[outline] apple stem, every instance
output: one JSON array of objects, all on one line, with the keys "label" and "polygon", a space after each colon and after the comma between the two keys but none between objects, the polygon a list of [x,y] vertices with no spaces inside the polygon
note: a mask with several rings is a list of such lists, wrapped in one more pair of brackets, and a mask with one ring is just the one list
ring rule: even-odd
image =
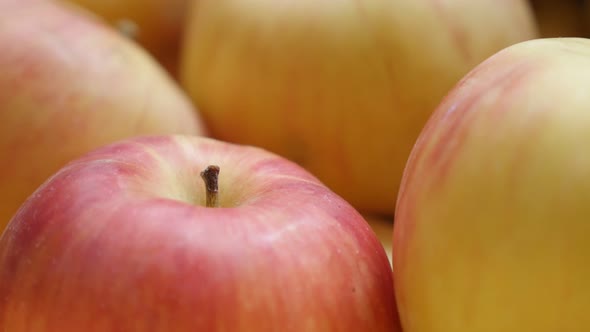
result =
[{"label": "apple stem", "polygon": [[206,169],[201,172],[200,175],[203,180],[205,184],[206,190],[206,207],[219,207],[218,198],[218,177],[220,169],[219,166],[213,165],[209,165]]}]

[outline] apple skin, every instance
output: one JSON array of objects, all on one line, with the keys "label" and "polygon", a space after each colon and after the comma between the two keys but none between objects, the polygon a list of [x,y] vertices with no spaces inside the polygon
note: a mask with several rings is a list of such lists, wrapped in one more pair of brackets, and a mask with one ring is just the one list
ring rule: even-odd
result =
[{"label": "apple skin", "polygon": [[529,40],[504,49],[485,61],[465,77],[442,102],[423,130],[409,158],[398,197],[393,244],[393,260],[396,297],[404,332],[425,331],[437,332],[488,331],[585,331],[590,329],[590,287],[588,283],[590,276],[590,204],[590,154],[586,153],[590,135],[590,96],[587,92],[587,84],[590,80],[590,40],[577,38]]},{"label": "apple skin", "polygon": [[94,0],[66,0],[92,12],[104,19],[116,29],[120,29],[125,22],[132,22],[137,29],[137,34],[133,38],[159,60],[172,74],[176,74],[177,59],[187,11],[192,0],[120,0],[116,1]]},{"label": "apple skin", "polygon": [[198,0],[188,18],[181,61],[180,82],[201,110],[212,136],[225,141],[261,146],[300,164],[363,213],[392,214],[396,195],[404,166],[413,144],[429,115],[452,86],[475,65],[504,47],[536,36],[536,25],[527,1],[464,0],[448,1],[413,0],[337,1],[292,1]]},{"label": "apple skin", "polygon": [[76,10],[51,1],[0,1],[0,202],[0,231],[4,227],[22,202],[49,176],[70,160],[98,146],[131,136],[153,134],[178,134],[207,135],[200,117],[189,99],[147,53],[107,27]]},{"label": "apple skin", "polygon": [[[369,226],[357,211],[301,167],[281,157],[255,147],[240,146],[200,137],[166,135],[133,138],[102,147],[68,164],[48,180],[23,204],[0,239],[0,330],[12,331],[199,331],[398,331],[391,270],[385,251]],[[219,182],[220,208],[204,207],[204,185],[198,173],[210,164],[218,165],[221,169]]]}]

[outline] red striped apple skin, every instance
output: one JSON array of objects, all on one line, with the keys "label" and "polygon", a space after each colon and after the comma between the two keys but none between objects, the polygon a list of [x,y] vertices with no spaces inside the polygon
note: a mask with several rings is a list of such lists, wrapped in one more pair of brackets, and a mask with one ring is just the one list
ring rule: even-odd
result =
[{"label": "red striped apple skin", "polygon": [[[55,174],[30,197],[15,216],[0,239],[0,330],[13,331],[291,331],[399,331],[393,291],[391,270],[385,250],[367,223],[356,210],[298,165],[258,148],[234,145],[203,138],[183,136],[150,136],[119,142],[94,151],[70,163]],[[210,164],[220,165],[220,208],[205,207],[205,189],[198,173]]]},{"label": "red striped apple skin", "polygon": [[13,1],[3,0],[0,4],[0,199],[0,229],[4,228],[6,224],[26,198],[48,177],[69,161],[98,146],[136,135],[167,134],[206,135],[206,130],[198,113],[183,92],[146,52],[84,12],[54,1],[34,0]]},{"label": "red striped apple skin", "polygon": [[576,38],[534,40],[513,45],[495,54],[464,77],[442,102],[424,128],[408,160],[399,193],[393,239],[393,261],[396,299],[404,331],[459,332],[484,331],[584,331],[590,328],[587,310],[590,305],[590,268],[587,263],[590,258],[590,204],[590,154],[586,153],[590,135],[590,98],[586,84],[590,79],[590,40]]}]

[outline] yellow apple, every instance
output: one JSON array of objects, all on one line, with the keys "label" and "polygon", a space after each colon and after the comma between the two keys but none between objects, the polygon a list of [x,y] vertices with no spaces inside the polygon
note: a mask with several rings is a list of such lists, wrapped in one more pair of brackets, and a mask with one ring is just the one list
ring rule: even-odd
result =
[{"label": "yellow apple", "polygon": [[49,176],[70,160],[89,150],[113,141],[132,136],[148,134],[176,134],[199,135],[205,132],[198,114],[189,100],[161,67],[144,51],[111,29],[76,10],[51,1],[22,1],[0,1],[0,232],[21,203]]},{"label": "yellow apple", "polygon": [[527,1],[464,0],[444,1],[416,0],[332,1],[302,0],[296,1],[198,0],[189,15],[182,53],[180,81],[201,110],[213,137],[227,141],[261,146],[299,163],[361,211],[375,213],[393,213],[396,194],[405,161],[422,126],[443,95],[469,70],[485,58],[504,47],[536,36],[536,27]]},{"label": "yellow apple", "polygon": [[538,39],[517,44],[500,51],[476,68],[461,81],[441,104],[423,130],[409,159],[400,190],[394,228],[393,257],[395,290],[404,332],[521,332],[590,331],[590,283],[590,154],[588,148],[590,140],[590,40],[578,38]]}]

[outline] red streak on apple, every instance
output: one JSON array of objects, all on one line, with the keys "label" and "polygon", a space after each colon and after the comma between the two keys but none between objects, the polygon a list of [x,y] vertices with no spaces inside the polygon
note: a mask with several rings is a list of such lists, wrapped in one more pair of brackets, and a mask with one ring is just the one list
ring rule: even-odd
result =
[{"label": "red streak on apple", "polygon": [[[0,239],[0,330],[21,331],[275,331],[278,325],[282,331],[327,331],[395,331],[399,324],[394,303],[390,266],[384,249],[368,225],[351,206],[294,163],[254,148],[240,147],[205,139],[145,137],[102,148],[70,163],[45,183],[25,202]],[[208,164],[220,165],[220,208],[209,208],[202,206],[204,188],[198,173]]]},{"label": "red streak on apple", "polygon": [[[422,186],[427,186],[426,192],[443,188],[448,175],[462,150],[468,136],[476,134],[474,122],[476,117],[481,121],[481,117],[476,113],[485,110],[489,110],[486,122],[499,121],[510,108],[510,103],[515,99],[510,97],[519,93],[519,87],[525,86],[524,81],[531,79],[541,64],[529,60],[510,63],[500,52],[482,63],[463,78],[440,104],[424,127],[416,143],[408,160],[400,188],[398,206],[404,206],[404,209],[396,209],[398,218],[410,221],[399,225],[397,232],[400,239],[409,238],[415,225],[415,213],[417,213],[418,199],[411,188],[415,188],[414,182],[420,182]],[[397,265],[403,264],[403,258],[408,256],[399,249],[394,248],[393,253]],[[502,98],[489,97],[494,95],[502,95]],[[423,171],[428,166],[428,172]],[[409,246],[399,246],[407,249]],[[419,190],[425,192],[424,187]]]},{"label": "red streak on apple", "polygon": [[[578,268],[588,247],[583,234],[587,233],[588,225],[582,216],[588,212],[582,193],[588,190],[588,159],[583,150],[588,131],[587,94],[584,88],[588,75],[589,46],[587,39],[557,38],[544,40],[532,40],[507,48],[481,64],[462,80],[441,104],[424,129],[407,164],[399,195],[393,245],[394,282],[398,288],[397,301],[405,328],[414,331],[437,330],[517,330],[535,325],[532,330],[569,330],[583,330],[584,295],[583,290],[585,270]],[[547,309],[547,303],[554,303],[561,313],[549,308],[540,320],[539,309]],[[449,296],[456,305],[450,310],[444,304]],[[538,281],[529,276],[543,276]]]},{"label": "red streak on apple", "polygon": [[517,66],[504,68],[497,70],[502,72],[492,79],[486,81],[482,84],[477,84],[477,91],[472,91],[469,81],[474,75],[478,75],[476,70],[458,85],[456,92],[448,97],[442,104],[442,110],[439,117],[435,117],[434,123],[445,123],[437,134],[430,126],[425,132],[425,140],[430,141],[435,134],[437,137],[435,145],[424,162],[430,165],[438,165],[439,170],[436,175],[437,180],[443,180],[457,154],[461,148],[466,136],[469,135],[474,113],[479,105],[483,102],[489,92],[498,93],[507,97],[497,101],[495,105],[491,105],[494,110],[494,117],[498,117],[510,107],[506,103],[510,101],[509,95],[517,92],[524,80],[530,77],[529,73],[534,69],[527,63],[522,63]]}]

